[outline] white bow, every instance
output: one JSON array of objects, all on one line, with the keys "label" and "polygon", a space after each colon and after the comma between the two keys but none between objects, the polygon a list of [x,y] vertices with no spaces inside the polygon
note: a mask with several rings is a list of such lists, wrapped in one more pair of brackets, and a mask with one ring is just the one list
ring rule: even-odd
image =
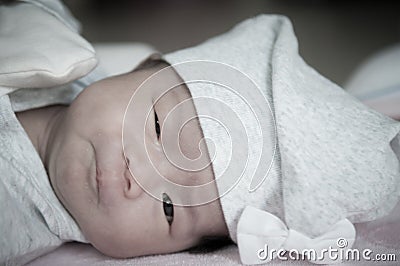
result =
[{"label": "white bow", "polygon": [[[247,206],[243,212],[239,220],[237,230],[237,240],[241,260],[243,264],[259,264],[268,262],[278,256],[283,256],[279,252],[285,251],[294,252],[294,250],[303,255],[311,262],[318,264],[335,263],[341,262],[341,253],[345,254],[345,250],[351,248],[355,240],[355,229],[352,223],[347,219],[341,220],[332,226],[327,232],[320,236],[315,238],[311,238],[293,229],[288,229],[284,223],[276,216],[268,212],[249,206]],[[334,256],[329,254],[328,249],[337,249]]]}]

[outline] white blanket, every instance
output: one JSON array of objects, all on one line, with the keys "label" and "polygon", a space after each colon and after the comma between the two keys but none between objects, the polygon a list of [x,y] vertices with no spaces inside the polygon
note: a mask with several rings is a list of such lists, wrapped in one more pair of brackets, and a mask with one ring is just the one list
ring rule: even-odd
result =
[{"label": "white blanket", "polygon": [[0,219],[0,264],[13,265],[20,265],[57,247],[67,240],[85,241],[76,224],[58,200],[51,187],[45,170],[40,158],[24,130],[16,118],[11,106],[8,95],[3,95],[0,99],[0,207],[1,214]]}]

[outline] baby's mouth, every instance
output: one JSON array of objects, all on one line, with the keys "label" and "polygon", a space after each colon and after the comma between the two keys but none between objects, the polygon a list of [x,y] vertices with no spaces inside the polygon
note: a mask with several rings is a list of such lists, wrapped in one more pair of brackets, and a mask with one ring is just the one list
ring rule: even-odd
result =
[{"label": "baby's mouth", "polygon": [[99,177],[96,153],[95,149],[92,143],[90,143],[92,148],[93,155],[92,160],[90,166],[90,170],[89,174],[90,180],[91,185],[95,200],[96,200],[97,204],[98,206],[100,202],[100,195],[99,180],[98,175]]},{"label": "baby's mouth", "polygon": [[95,181],[96,187],[97,201],[97,205],[99,205],[101,201],[101,195],[100,197],[101,190],[101,186],[105,185],[102,182],[101,177],[97,166],[97,162],[96,164],[96,170]]}]

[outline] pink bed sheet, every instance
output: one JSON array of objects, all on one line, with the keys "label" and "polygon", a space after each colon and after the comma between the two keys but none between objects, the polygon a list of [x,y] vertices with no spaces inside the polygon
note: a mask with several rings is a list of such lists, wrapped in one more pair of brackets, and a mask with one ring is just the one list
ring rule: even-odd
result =
[{"label": "pink bed sheet", "polygon": [[[201,254],[191,254],[187,252],[182,252],[165,255],[158,255],[138,257],[129,259],[114,259],[101,254],[89,245],[77,243],[69,243],[62,246],[54,251],[31,262],[27,265],[34,266],[45,266],[56,265],[60,266],[83,265],[111,266],[140,265],[241,265],[239,256],[236,245],[228,246],[220,250],[211,253]],[[394,254],[397,260],[391,261],[367,261],[363,259],[346,261],[339,265],[400,265],[400,202],[395,208],[390,215],[375,221],[355,225],[358,233],[354,248],[361,250],[368,249],[372,250],[371,259],[377,254]],[[315,265],[305,261],[296,261],[290,260],[286,261],[278,260],[274,260],[268,265]]]}]

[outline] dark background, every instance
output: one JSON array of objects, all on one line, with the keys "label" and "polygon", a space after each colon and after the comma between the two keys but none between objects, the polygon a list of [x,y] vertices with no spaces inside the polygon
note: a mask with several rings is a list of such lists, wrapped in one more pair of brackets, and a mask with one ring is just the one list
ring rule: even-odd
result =
[{"label": "dark background", "polygon": [[292,20],[300,45],[300,52],[308,63],[330,79],[342,85],[357,65],[369,55],[386,47],[400,42],[400,8],[396,1],[372,1],[306,0],[148,0],[144,1],[126,0],[109,1],[105,0],[64,0],[65,4],[69,7],[76,18],[81,21],[83,28],[83,34],[90,42],[112,42],[131,41],[148,43],[163,53],[197,44],[204,40],[227,30],[237,23],[249,17],[262,13],[273,13],[284,14]]}]

